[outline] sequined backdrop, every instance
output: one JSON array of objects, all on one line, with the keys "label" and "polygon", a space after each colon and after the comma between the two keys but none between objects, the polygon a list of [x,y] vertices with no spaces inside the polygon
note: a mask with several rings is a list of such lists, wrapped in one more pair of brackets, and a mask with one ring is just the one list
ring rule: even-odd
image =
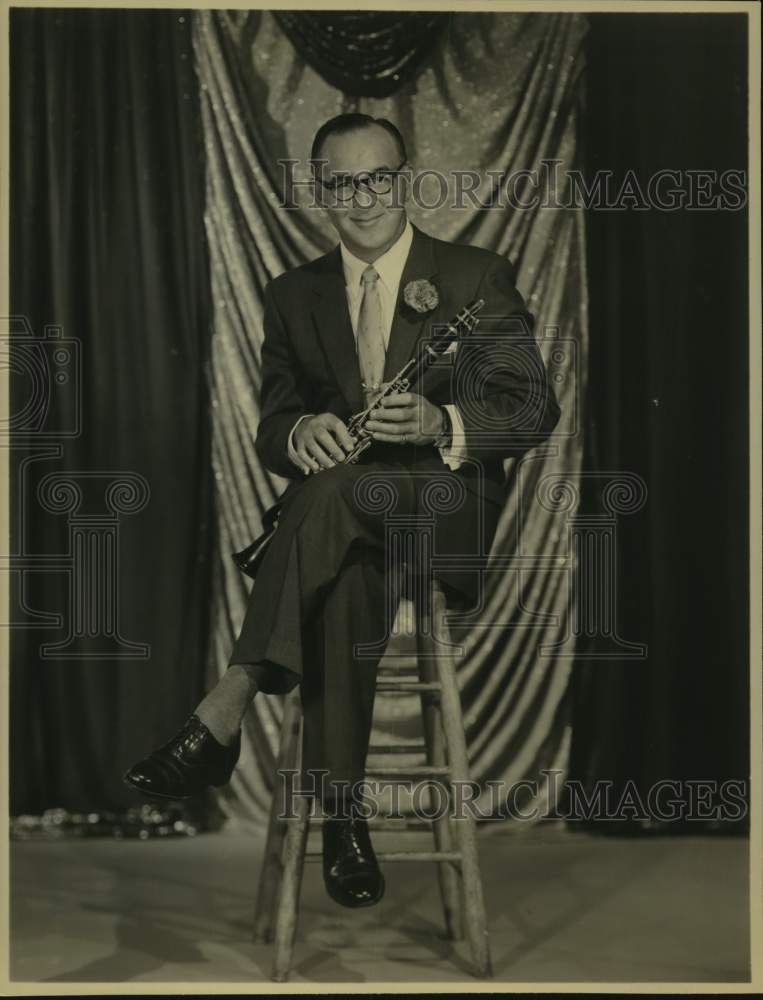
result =
[{"label": "sequined backdrop", "polygon": [[[287,484],[260,467],[252,447],[257,425],[263,287],[272,277],[329,249],[335,242],[316,211],[279,209],[283,189],[279,158],[305,161],[316,126],[338,112],[358,110],[393,118],[405,134],[412,163],[420,168],[487,171],[543,170],[541,160],[559,160],[561,171],[578,166],[578,130],[586,23],[583,15],[455,14],[416,74],[387,99],[353,98],[334,88],[306,63],[270,12],[195,13],[194,38],[206,148],[206,215],[213,302],[213,339],[209,374],[213,401],[213,455],[217,494],[220,542],[214,586],[214,626],[209,683],[223,672],[245,609],[249,586],[229,557],[260,532],[260,516]],[[581,211],[552,208],[480,210],[467,202],[465,210],[410,208],[413,221],[437,237],[474,243],[508,256],[518,268],[518,284],[537,320],[536,333],[547,361],[552,363],[563,419],[553,443],[520,464],[507,463],[511,485],[493,553],[546,556],[544,563],[521,573],[493,574],[481,623],[505,623],[499,628],[472,628],[465,637],[467,655],[459,665],[473,773],[477,779],[537,780],[541,800],[547,792],[543,770],[565,771],[568,751],[567,690],[571,659],[538,654],[541,647],[565,636],[570,612],[564,520],[537,502],[539,478],[552,473],[574,476],[581,464],[587,342],[584,220]],[[231,784],[220,795],[220,805],[231,818],[261,820],[273,783],[281,699],[258,695],[245,724],[245,746]],[[394,706],[378,705],[374,743],[414,722],[419,702],[397,700]]]}]

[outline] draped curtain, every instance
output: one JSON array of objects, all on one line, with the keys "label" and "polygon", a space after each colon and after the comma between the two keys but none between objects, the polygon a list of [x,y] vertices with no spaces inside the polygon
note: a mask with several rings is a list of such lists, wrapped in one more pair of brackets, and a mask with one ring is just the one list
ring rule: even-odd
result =
[{"label": "draped curtain", "polygon": [[[582,662],[575,668],[571,775],[590,792],[597,782],[610,782],[615,803],[630,783],[644,802],[656,782],[716,782],[703,823],[694,817],[682,830],[734,829],[734,823],[714,823],[711,810],[721,805],[720,782],[749,780],[748,307],[747,212],[741,200],[736,209],[592,212],[588,217],[591,281],[591,342],[587,469],[629,469],[645,478],[650,496],[642,511],[618,525],[618,600],[621,635],[648,644],[647,659],[636,663]],[[637,15],[589,17],[589,105],[585,133],[591,171],[608,170],[620,179],[631,169],[643,189],[658,170],[672,169],[681,187],[688,190],[691,172],[747,171],[747,18],[742,14],[696,15]],[[612,822],[610,831],[660,826],[632,814],[632,823]]]},{"label": "draped curtain", "polygon": [[[36,814],[47,808],[120,811],[136,801],[120,781],[121,771],[177,728],[203,694],[208,628],[208,580],[214,543],[207,384],[204,369],[208,345],[208,286],[198,108],[188,14],[174,12],[13,9],[11,13],[11,307],[20,334],[26,321],[35,346],[11,348],[12,478],[11,539],[14,562],[11,609],[11,812]],[[101,616],[94,636],[80,635],[65,657],[40,647],[63,642],[76,622],[69,611],[72,515],[43,505],[37,488],[46,476],[59,475],[55,502],[83,494],[78,515],[92,517],[93,538],[109,518],[108,483],[127,483],[110,496],[130,510],[120,516],[112,582],[119,592],[113,612],[123,639],[145,649],[113,648],[108,619]],[[28,435],[21,419],[35,391],[29,359],[45,357],[51,368],[43,397],[48,420]],[[45,343],[45,324],[59,325],[64,344]],[[81,368],[61,359],[79,357]],[[103,596],[105,579],[93,583]]]},{"label": "draped curtain", "polygon": [[[367,110],[394,118],[407,136],[416,166],[481,172],[537,169],[544,159],[587,168],[648,177],[655,169],[745,169],[745,17],[741,15],[394,14],[390,13],[17,10],[11,10],[11,311],[33,331],[32,357],[42,357],[45,323],[55,324],[81,349],[81,377],[56,382],[48,400],[49,434],[11,437],[11,811],[122,809],[135,801],[118,780],[123,768],[170,735],[224,668],[245,608],[248,586],[228,555],[258,534],[261,515],[285,485],[255,461],[262,291],[269,278],[330,248],[334,238],[313,210],[280,208],[285,181],[278,159],[305,160],[316,125],[341,110]],[[558,768],[592,788],[597,779],[648,787],[655,779],[735,779],[749,774],[747,640],[747,273],[745,212],[588,212],[555,209],[479,210],[466,199],[464,210],[412,208],[414,221],[435,235],[489,247],[514,260],[563,409],[563,423],[550,445],[507,467],[511,486],[493,553],[548,556],[545,565],[492,577],[487,606],[471,632],[459,670],[474,771],[479,779],[541,778],[543,768]],[[649,644],[646,663],[573,662],[537,652],[567,631],[571,615],[565,520],[537,502],[542,477],[559,474],[573,481],[580,471],[630,470],[643,476],[650,494],[643,511],[618,523],[618,629],[626,639]],[[145,658],[67,659],[41,655],[41,645],[63,641],[67,630],[69,518],[41,505],[38,485],[52,472],[84,486],[130,474],[150,487],[146,506],[120,519],[118,624],[125,639],[149,647]],[[229,816],[261,818],[272,781],[281,700],[259,695],[246,724],[243,761],[218,802]],[[401,703],[378,713],[376,742],[405,732],[418,709]],[[30,370],[12,350],[11,414],[21,415],[29,401]],[[61,437],[81,402],[80,433]],[[359,48],[350,58],[342,41],[353,27]],[[102,497],[88,493],[89,514],[103,514]],[[591,287],[591,346],[588,339],[587,268]]]},{"label": "draped curtain", "polygon": [[435,43],[449,20],[449,14],[421,12],[403,14],[378,12],[299,11],[273,11],[275,18],[302,58],[326,81],[347,95],[379,98],[389,96],[399,90],[401,83],[411,77]]},{"label": "draped curtain", "polygon": [[[195,13],[194,39],[206,155],[206,227],[210,259],[213,334],[211,348],[212,453],[217,501],[219,542],[213,599],[212,671],[222,674],[245,609],[249,586],[229,557],[259,533],[261,516],[287,484],[260,467],[252,447],[257,427],[263,288],[272,277],[329,249],[336,242],[320,216],[297,200],[291,210],[279,207],[286,189],[280,160],[305,161],[316,126],[337,113],[357,110],[392,118],[404,132],[414,167],[486,171],[543,170],[541,160],[559,160],[567,170],[577,166],[585,19],[579,15],[452,14],[422,64],[389,96],[350,96],[313,68],[337,54],[324,39],[305,40],[304,22],[265,11]],[[569,658],[539,655],[540,644],[559,642],[569,626],[568,578],[557,569],[568,555],[563,520],[536,499],[540,478],[554,473],[574,478],[581,466],[587,344],[584,224],[581,211],[549,208],[480,210],[467,200],[462,209],[410,207],[413,221],[437,237],[484,246],[510,258],[518,266],[518,285],[536,318],[542,352],[553,368],[563,420],[552,443],[520,463],[506,463],[511,486],[492,552],[547,556],[547,561],[519,573],[490,573],[486,607],[461,637],[467,651],[459,667],[473,771],[477,779],[538,780],[538,797],[546,795],[543,769],[565,770],[569,743],[567,700]],[[258,696],[245,724],[245,749],[232,781],[219,798],[230,817],[259,819],[269,804],[282,703],[278,697]],[[412,727],[419,703],[377,702],[374,743]],[[410,20],[410,60],[420,18]],[[397,14],[394,20],[405,26],[414,15]],[[365,93],[380,81],[364,81]]]}]

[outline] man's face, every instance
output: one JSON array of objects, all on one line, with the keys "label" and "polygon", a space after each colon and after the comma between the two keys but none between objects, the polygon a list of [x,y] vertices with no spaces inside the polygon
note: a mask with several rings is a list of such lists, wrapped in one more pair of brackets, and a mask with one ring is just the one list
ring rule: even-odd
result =
[{"label": "man's face", "polygon": [[[342,135],[328,136],[318,158],[325,161],[320,175],[325,184],[333,185],[338,182],[338,193],[349,197],[342,202],[334,191],[318,185],[319,198],[340,238],[347,248],[358,257],[371,262],[383,254],[402,233],[406,220],[405,203],[407,192],[405,177],[399,176],[385,177],[383,172],[400,169],[402,157],[394,138],[380,126],[370,126]],[[368,173],[382,193],[376,193],[361,182],[356,189],[348,183],[349,177]]]}]

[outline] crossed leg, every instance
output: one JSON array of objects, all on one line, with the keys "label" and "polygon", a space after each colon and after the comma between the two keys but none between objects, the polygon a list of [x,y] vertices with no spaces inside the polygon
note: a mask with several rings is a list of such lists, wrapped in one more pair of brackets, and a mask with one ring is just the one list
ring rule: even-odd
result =
[{"label": "crossed leg", "polygon": [[282,694],[299,683],[304,715],[303,770],[326,773],[326,782],[350,782],[362,779],[370,731],[378,656],[363,655],[358,646],[383,640],[391,629],[397,604],[397,578],[387,579],[384,512],[358,490],[362,477],[371,474],[376,482],[389,482],[396,493],[396,513],[413,511],[416,501],[414,484],[401,463],[371,463],[359,466],[338,466],[303,481],[284,494],[279,525],[251,592],[247,612],[227,670],[216,687],[206,695],[195,711],[221,743],[232,742],[256,690]]}]

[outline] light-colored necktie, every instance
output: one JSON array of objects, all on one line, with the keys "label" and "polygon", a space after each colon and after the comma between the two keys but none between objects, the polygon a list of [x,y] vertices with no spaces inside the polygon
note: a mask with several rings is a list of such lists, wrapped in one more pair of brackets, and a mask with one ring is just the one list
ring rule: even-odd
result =
[{"label": "light-colored necktie", "polygon": [[379,274],[370,264],[362,273],[363,296],[360,307],[358,322],[357,341],[359,364],[367,406],[371,406],[380,393],[384,370],[386,353],[383,326],[383,313],[379,287]]}]

